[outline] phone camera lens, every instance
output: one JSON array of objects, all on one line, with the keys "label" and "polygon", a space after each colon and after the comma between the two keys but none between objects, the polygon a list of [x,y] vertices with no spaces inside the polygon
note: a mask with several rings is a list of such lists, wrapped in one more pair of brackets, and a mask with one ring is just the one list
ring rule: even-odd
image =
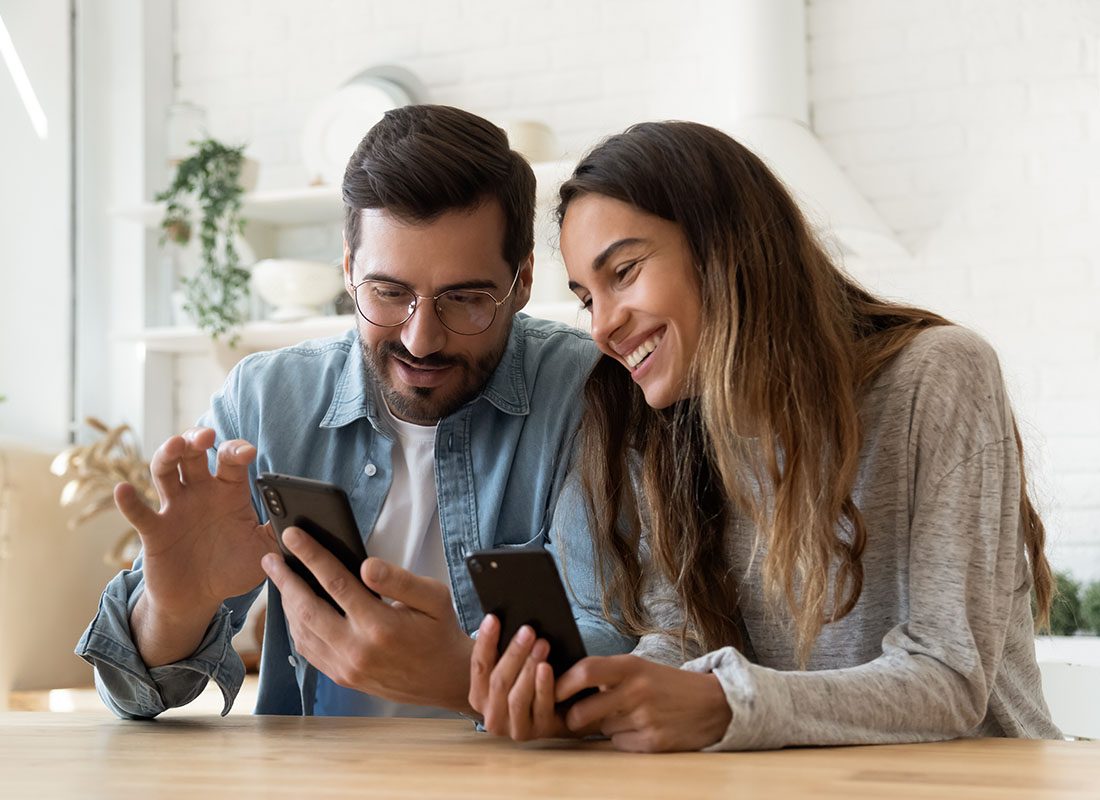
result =
[{"label": "phone camera lens", "polygon": [[264,496],[268,507],[271,513],[277,517],[282,517],[284,513],[281,503],[281,498],[278,492],[274,489],[269,487],[264,490]]},{"label": "phone camera lens", "polygon": [[471,560],[470,564],[470,568],[472,572],[480,574],[483,570],[481,562],[477,560]]}]

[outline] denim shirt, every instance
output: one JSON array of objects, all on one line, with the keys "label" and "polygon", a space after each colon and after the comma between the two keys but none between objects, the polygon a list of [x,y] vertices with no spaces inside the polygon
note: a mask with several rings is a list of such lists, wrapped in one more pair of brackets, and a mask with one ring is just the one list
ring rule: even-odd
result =
[{"label": "denim shirt", "polygon": [[[597,354],[589,337],[579,330],[518,314],[501,360],[480,395],[438,423],[435,442],[435,471],[440,525],[458,623],[471,635],[483,616],[463,559],[474,550],[496,547],[546,547],[555,557],[573,602],[578,626],[590,654],[629,652],[635,641],[619,634],[603,616],[585,510],[569,468],[580,411],[582,387]],[[326,481],[342,487],[348,495],[361,532],[372,531],[390,486],[393,437],[380,413],[380,398],[364,367],[356,331],[340,337],[310,341],[290,348],[248,356],[236,366],[199,424],[215,428],[218,442],[241,437],[255,445],[259,454],[249,473],[276,472]],[[180,662],[147,669],[133,643],[128,617],[143,589],[140,556],[131,570],[121,572],[105,588],[97,614],[77,644],[76,653],[94,666],[97,688],[106,705],[120,717],[147,718],[192,701],[212,678],[222,690],[227,713],[243,681],[244,667],[230,640],[243,626],[247,610],[266,584],[268,601],[256,714],[312,714],[318,672],[295,652],[277,589],[269,581],[222,604],[195,653]],[[253,485],[253,503],[261,519],[267,518]]]}]

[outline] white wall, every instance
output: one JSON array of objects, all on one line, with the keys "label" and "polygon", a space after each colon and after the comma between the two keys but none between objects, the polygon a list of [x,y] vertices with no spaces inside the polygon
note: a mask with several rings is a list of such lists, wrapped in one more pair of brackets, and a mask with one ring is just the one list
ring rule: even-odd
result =
[{"label": "white wall", "polygon": [[[173,272],[156,244],[156,234],[114,212],[118,209],[138,207],[166,184],[170,173],[165,155],[165,112],[172,99],[172,0],[76,0],[77,69],[77,196],[76,377],[75,420],[95,415],[113,426],[126,421],[142,434],[166,428],[174,410],[158,402],[148,402],[156,384],[171,380],[171,370],[154,353],[143,356],[133,336],[148,324],[159,322],[159,306],[166,298]],[[149,457],[160,440],[142,437],[144,452]],[[77,435],[88,436],[88,430],[80,426]]]},{"label": "white wall", "polygon": [[825,145],[914,254],[912,262],[849,266],[876,288],[926,304],[984,333],[1000,353],[1033,464],[1033,474],[1052,539],[1054,562],[1083,579],[1100,579],[1100,66],[1100,4],[1083,0],[812,0],[809,4],[812,122]]},{"label": "white wall", "polygon": [[70,167],[70,29],[68,0],[46,0],[34,3],[0,0],[0,12],[47,118],[47,139],[38,139],[6,67],[0,62],[0,313],[0,393],[9,399],[0,405],[0,435],[17,436],[25,441],[54,446],[68,442],[70,406],[71,202]]},{"label": "white wall", "polygon": [[586,4],[562,0],[370,0],[339,2],[189,0],[177,3],[178,100],[190,100],[208,109],[210,128],[223,138],[248,140],[250,154],[262,161],[261,186],[301,185],[307,179],[299,154],[303,121],[314,103],[365,67],[383,63],[397,63],[413,70],[428,87],[431,101],[461,106],[501,123],[509,118],[538,118],[552,125],[567,149],[578,152],[602,137],[646,116],[716,118],[726,105],[714,96],[729,56],[720,45],[729,14],[721,1],[609,0]]},{"label": "white wall", "polygon": [[[826,146],[914,254],[913,260],[848,265],[875,289],[924,303],[980,330],[998,347],[1035,465],[1033,471],[1050,527],[1056,563],[1083,578],[1100,579],[1100,177],[1100,90],[1098,58],[1100,3],[1077,0],[814,0],[808,3],[813,121]],[[449,0],[337,2],[191,0],[176,3],[177,98],[206,107],[211,133],[248,142],[250,154],[262,161],[261,186],[299,186],[307,180],[299,153],[302,122],[315,101],[366,66],[392,61],[412,69],[426,82],[432,101],[459,105],[491,118],[532,117],[548,122],[574,154],[629,123],[647,118],[687,117],[720,125],[730,117],[726,78],[731,60],[723,33],[737,23],[722,0],[609,0],[586,4],[557,0]],[[302,247],[333,249],[332,240],[304,233]]]}]

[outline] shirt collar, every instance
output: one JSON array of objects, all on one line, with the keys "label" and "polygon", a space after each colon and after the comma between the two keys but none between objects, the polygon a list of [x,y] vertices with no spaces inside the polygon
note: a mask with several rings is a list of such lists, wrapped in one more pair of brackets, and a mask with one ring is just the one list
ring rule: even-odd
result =
[{"label": "shirt collar", "polygon": [[[376,392],[366,392],[367,381],[359,335],[357,329],[350,332],[352,343],[348,357],[337,380],[330,405],[319,426],[323,428],[343,427],[365,416],[375,429],[385,428],[380,406],[382,399]],[[501,359],[485,387],[472,403],[485,399],[502,412],[515,415],[526,415],[531,411],[523,367],[525,344],[523,318],[517,315],[513,319],[507,343]]]}]

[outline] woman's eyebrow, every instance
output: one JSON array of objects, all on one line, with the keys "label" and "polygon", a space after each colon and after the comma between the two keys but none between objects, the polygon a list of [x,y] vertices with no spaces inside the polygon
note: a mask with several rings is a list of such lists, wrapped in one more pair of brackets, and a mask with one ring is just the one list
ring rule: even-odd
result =
[{"label": "woman's eyebrow", "polygon": [[608,245],[593,261],[592,266],[592,271],[597,272],[603,268],[606,264],[616,253],[625,248],[634,245],[646,243],[647,240],[637,237],[630,237],[628,238],[620,239]]},{"label": "woman's eyebrow", "polygon": [[[638,237],[630,237],[617,240],[608,245],[592,262],[592,271],[597,272],[603,268],[619,251],[632,246],[642,244],[647,244],[648,240]],[[584,288],[582,285],[570,279],[568,286],[571,291]]]}]

